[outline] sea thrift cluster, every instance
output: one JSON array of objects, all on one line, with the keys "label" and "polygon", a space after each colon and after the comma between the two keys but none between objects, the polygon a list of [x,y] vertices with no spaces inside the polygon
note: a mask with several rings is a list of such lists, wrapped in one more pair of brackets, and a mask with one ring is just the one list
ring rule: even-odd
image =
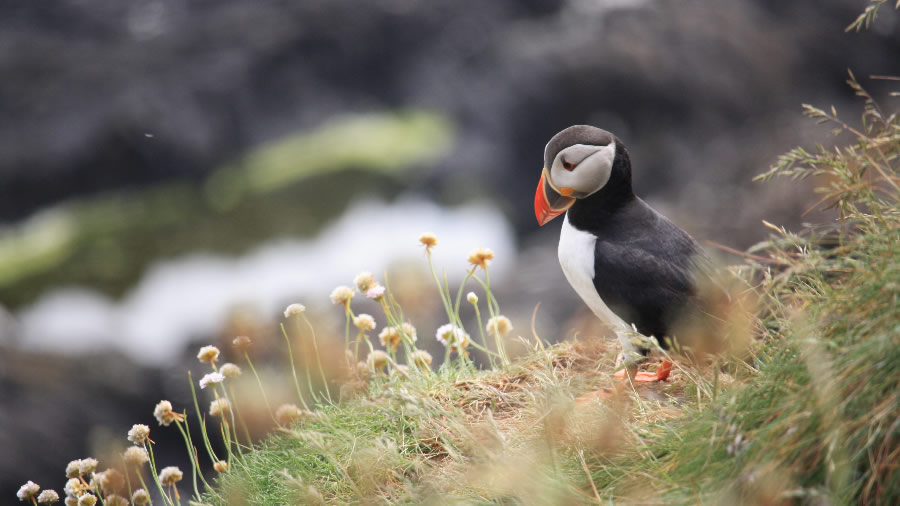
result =
[{"label": "sea thrift cluster", "polygon": [[[347,366],[355,381],[365,387],[368,381],[392,384],[409,380],[411,376],[430,374],[433,358],[428,351],[417,349],[417,329],[405,317],[397,302],[375,278],[371,272],[361,272],[354,278],[352,287],[338,286],[330,294],[331,302],[344,308]],[[150,437],[150,426],[135,423],[126,434],[131,445],[119,456],[127,474],[112,468],[97,472],[99,461],[90,457],[71,461],[66,467],[65,504],[81,506],[119,506],[152,504],[148,486],[163,495],[162,504],[196,503],[181,500],[177,486],[185,475],[177,466],[160,467],[155,459],[155,443]],[[216,473],[229,473],[235,464],[243,459],[243,449],[252,446],[251,431],[243,426],[242,407],[230,382],[242,376],[242,367],[229,362],[217,367],[221,352],[218,347],[209,345],[199,348],[196,359],[212,368],[197,381],[201,390],[211,387],[208,415],[197,413],[201,424],[213,424],[216,428],[202,431],[203,441],[197,441],[184,414],[175,411],[171,402],[162,399],[154,406],[153,415],[160,426],[167,427],[175,423],[185,442],[192,466],[200,466],[204,449],[208,450]],[[473,342],[463,326],[459,307],[463,286],[454,297],[435,272],[432,264],[431,249],[438,245],[437,237],[431,233],[423,233],[418,240],[425,248],[431,273],[439,288],[449,322],[436,330],[435,337],[446,349],[447,364],[470,364],[467,351],[470,346],[489,355],[503,357],[500,338],[510,333],[513,327],[509,319],[501,315],[491,293],[486,271],[483,282],[475,270],[479,267],[486,270],[494,254],[489,248],[478,248],[469,254],[467,260],[473,267],[468,270],[464,283],[474,278],[485,288],[486,302],[492,316],[485,327],[489,335],[497,337],[498,353],[493,353],[485,343]],[[327,386],[333,381],[319,363],[322,382],[314,381],[307,368],[308,393],[302,392],[292,357],[290,365],[300,404],[285,403],[272,410],[262,383],[250,357],[253,340],[246,336],[237,336],[232,341],[233,349],[242,354],[259,385],[267,417],[273,418],[283,431],[299,421],[315,419],[318,415],[309,408],[332,400]],[[375,316],[366,313],[354,314],[351,304],[356,293],[373,300],[386,323],[377,336],[383,349],[376,349],[368,334],[378,328]],[[30,481],[19,489],[17,496],[21,501],[51,505],[61,499],[54,490],[41,491],[38,485]],[[293,302],[282,311],[285,318],[304,317],[306,306]],[[465,299],[472,305],[479,327],[482,323],[478,295],[469,291]],[[222,453],[210,438],[220,436],[228,449]],[[350,323],[359,331],[355,342],[351,340]],[[281,325],[289,350],[291,341],[285,326]],[[368,355],[361,359],[360,346],[367,346]],[[196,390],[192,389],[194,405],[200,405]],[[203,473],[199,467],[191,467],[202,479]],[[193,483],[197,495],[198,477],[195,473]],[[315,358],[319,361],[319,348],[314,347]]]}]

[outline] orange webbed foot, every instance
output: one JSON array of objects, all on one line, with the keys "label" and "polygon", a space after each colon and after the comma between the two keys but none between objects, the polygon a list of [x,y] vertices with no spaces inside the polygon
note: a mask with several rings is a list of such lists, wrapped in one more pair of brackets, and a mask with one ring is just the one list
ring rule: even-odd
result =
[{"label": "orange webbed foot", "polygon": [[[645,383],[649,383],[663,381],[667,380],[671,372],[673,366],[671,362],[665,359],[658,367],[655,372],[636,372],[632,374],[632,379],[634,382]],[[626,379],[626,373],[627,369],[623,369],[615,373],[615,377],[622,380]]]}]

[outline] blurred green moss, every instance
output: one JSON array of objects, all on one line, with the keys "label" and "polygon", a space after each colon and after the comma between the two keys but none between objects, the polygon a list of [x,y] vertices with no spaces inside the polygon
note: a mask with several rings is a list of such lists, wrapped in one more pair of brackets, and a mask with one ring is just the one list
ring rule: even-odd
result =
[{"label": "blurred green moss", "polygon": [[454,140],[453,126],[441,115],[419,111],[395,113],[338,117],[315,130],[300,132],[256,148],[237,161],[215,170],[203,183],[171,182],[139,191],[123,192],[58,206],[0,232],[0,301],[12,309],[34,300],[44,291],[56,285],[85,285],[116,297],[122,294],[139,279],[145,268],[154,261],[197,251],[238,254],[270,238],[311,234],[361,194],[397,195],[417,172],[410,169],[430,164],[445,154]]}]

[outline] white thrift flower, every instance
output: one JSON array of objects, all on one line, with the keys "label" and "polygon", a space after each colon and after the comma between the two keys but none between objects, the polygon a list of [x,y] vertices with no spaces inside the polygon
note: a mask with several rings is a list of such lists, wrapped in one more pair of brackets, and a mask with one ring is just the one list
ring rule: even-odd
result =
[{"label": "white thrift flower", "polygon": [[417,335],[415,327],[411,324],[407,322],[404,322],[401,327],[403,332],[408,339],[413,343],[417,341]]},{"label": "white thrift flower", "polygon": [[377,284],[374,279],[373,274],[369,272],[362,272],[356,276],[354,280],[354,284],[357,288],[360,293],[365,293],[371,288]]},{"label": "white thrift flower", "polygon": [[145,448],[137,446],[130,446],[123,454],[123,460],[128,464],[136,466],[140,466],[150,461],[149,454]]},{"label": "white thrift flower", "polygon": [[128,440],[136,445],[143,445],[149,438],[150,429],[147,425],[139,424],[135,424],[128,432]]},{"label": "white thrift flower", "polygon": [[381,343],[386,348],[393,350],[396,350],[402,342],[400,331],[397,327],[390,326],[382,329],[378,336]]},{"label": "white thrift flower", "polygon": [[208,386],[212,385],[214,386],[220,384],[225,380],[225,376],[219,372],[211,372],[204,375],[199,382],[201,389],[204,389]]},{"label": "white thrift flower", "polygon": [[18,497],[20,501],[26,501],[30,500],[39,494],[40,486],[29,480],[27,483],[21,486],[17,493],[17,497]]},{"label": "white thrift flower", "polygon": [[230,402],[226,399],[223,398],[214,400],[210,403],[209,414],[214,417],[221,416],[230,411]]},{"label": "white thrift flower", "polygon": [[209,363],[211,364],[217,360],[220,353],[219,349],[214,346],[203,346],[199,351],[197,357],[200,362]]},{"label": "white thrift flower", "polygon": [[385,291],[385,287],[381,285],[376,283],[375,285],[368,289],[365,293],[367,297],[371,299],[378,300],[384,296]]},{"label": "white thrift flower", "polygon": [[81,475],[80,471],[81,461],[82,460],[78,459],[69,462],[66,467],[66,478],[76,478]]},{"label": "white thrift flower", "polygon": [[353,296],[353,291],[349,288],[345,286],[338,286],[331,292],[330,297],[333,304],[338,305],[342,305],[346,306],[352,300]]},{"label": "white thrift flower", "polygon": [[249,336],[238,336],[233,339],[232,344],[236,349],[240,351],[245,352],[251,347],[252,341]]},{"label": "white thrift flower", "polygon": [[436,339],[446,347],[449,347],[452,352],[458,352],[468,346],[470,341],[469,335],[462,329],[452,324],[448,323],[440,327],[436,333]]},{"label": "white thrift flower", "polygon": [[99,463],[96,459],[88,457],[79,461],[79,472],[83,475],[88,475],[96,470]]},{"label": "white thrift flower", "polygon": [[219,460],[221,461],[217,461],[214,465],[214,468],[217,472],[222,473],[226,472],[228,467],[228,463],[223,460]]},{"label": "white thrift flower", "polygon": [[367,360],[367,364],[370,369],[378,370],[382,369],[388,365],[390,361],[390,357],[386,352],[379,350],[373,350],[368,356]]},{"label": "white thrift flower", "polygon": [[148,492],[142,488],[138,488],[140,489],[135,490],[132,496],[132,500],[133,504],[138,505],[142,505],[150,503],[150,496]]},{"label": "white thrift flower", "polygon": [[292,316],[298,316],[303,313],[306,309],[304,305],[297,303],[293,303],[288,306],[284,311],[284,317],[288,318]]},{"label": "white thrift flower", "polygon": [[220,367],[219,371],[223,376],[227,378],[232,379],[239,377],[242,373],[240,367],[235,364],[231,363],[225,363]]},{"label": "white thrift flower", "polygon": [[467,300],[470,304],[475,305],[478,303],[478,296],[473,292],[469,292],[467,295]]},{"label": "white thrift flower", "polygon": [[97,504],[97,497],[89,493],[81,496],[78,500],[78,506],[93,506]]},{"label": "white thrift flower", "polygon": [[99,491],[105,494],[110,494],[118,491],[124,488],[126,483],[124,475],[115,469],[109,468],[101,473],[94,473],[94,481],[99,488]]},{"label": "white thrift flower", "polygon": [[105,506],[129,506],[128,500],[123,497],[113,494],[109,494],[111,495],[106,496],[104,502]]},{"label": "white thrift flower", "polygon": [[69,496],[77,497],[84,493],[86,485],[78,478],[70,478],[67,482],[64,488],[65,493]]},{"label": "white thrift flower", "polygon": [[418,350],[409,355],[409,362],[413,365],[421,369],[428,369],[432,362],[432,357],[430,353],[424,350]]},{"label": "white thrift flower", "polygon": [[155,407],[153,413],[159,424],[159,425],[166,426],[170,425],[174,421],[181,421],[184,416],[173,411],[172,404],[166,400],[161,400]]},{"label": "white thrift flower", "polygon": [[51,489],[49,489],[41,492],[37,499],[39,504],[51,504],[55,503],[59,501],[59,496],[57,492]]},{"label": "white thrift flower", "polygon": [[363,313],[358,315],[353,318],[353,323],[360,331],[365,332],[370,331],[375,329],[376,323],[374,319],[371,315]]},{"label": "white thrift flower", "polygon": [[159,479],[162,484],[168,486],[172,486],[183,478],[183,474],[181,470],[176,466],[169,466],[162,469],[159,473]]},{"label": "white thrift flower", "polygon": [[486,330],[490,335],[503,337],[513,330],[513,327],[509,319],[504,316],[501,315],[490,318],[486,326]]}]

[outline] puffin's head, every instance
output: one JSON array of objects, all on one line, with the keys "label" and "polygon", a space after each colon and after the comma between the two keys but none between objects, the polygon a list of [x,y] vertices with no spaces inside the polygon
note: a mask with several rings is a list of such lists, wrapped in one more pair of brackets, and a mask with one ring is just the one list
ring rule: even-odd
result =
[{"label": "puffin's head", "polygon": [[[625,154],[621,143],[612,133],[595,127],[584,125],[576,125],[565,129],[555,135],[546,145],[544,155],[544,166],[535,197],[535,211],[537,220],[542,226],[564,212],[578,199],[589,197],[604,188],[617,168],[617,164],[628,164],[627,156],[616,156]],[[626,166],[621,170],[630,170]]]}]

